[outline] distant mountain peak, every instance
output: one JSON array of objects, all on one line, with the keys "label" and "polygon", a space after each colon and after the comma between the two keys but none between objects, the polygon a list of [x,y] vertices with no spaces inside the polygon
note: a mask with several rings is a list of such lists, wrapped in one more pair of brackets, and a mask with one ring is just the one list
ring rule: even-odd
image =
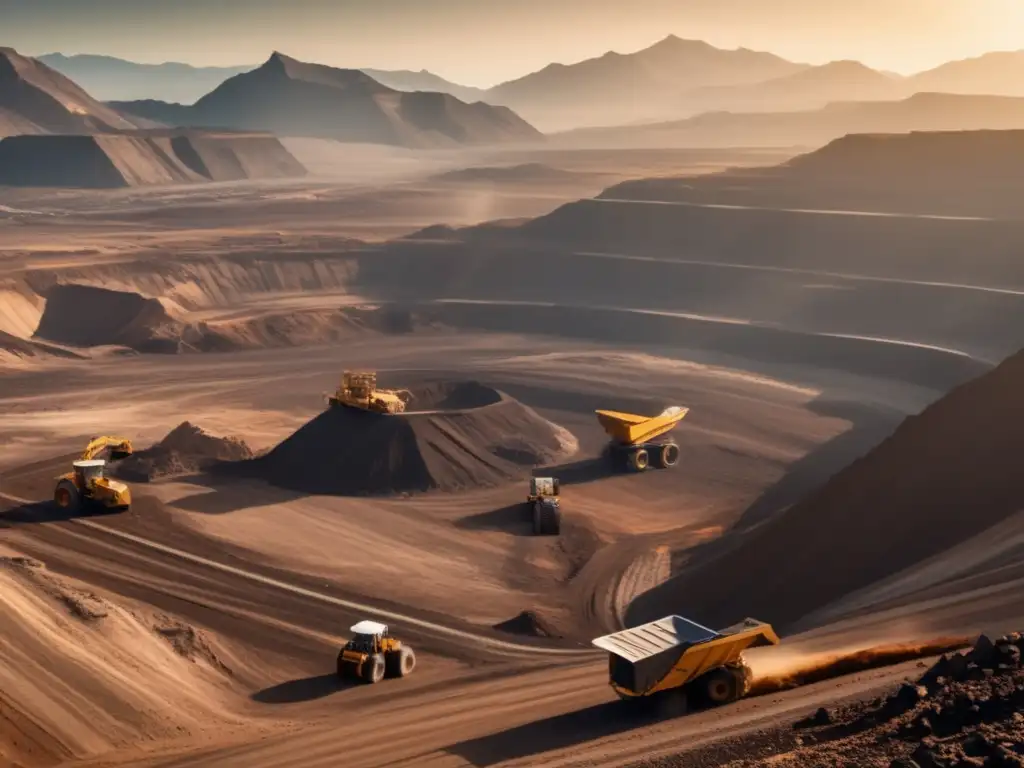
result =
[{"label": "distant mountain peak", "polygon": [[849,70],[877,72],[860,61],[849,59],[843,59],[839,60],[834,60],[822,65],[822,69],[835,70],[833,71]]},{"label": "distant mountain peak", "polygon": [[674,34],[670,34],[649,47],[669,47],[673,46],[678,47],[682,46],[691,47],[710,48],[714,47],[706,41],[688,38],[683,38]]},{"label": "distant mountain peak", "polygon": [[280,52],[275,50],[260,68],[286,70],[289,65],[298,63],[296,60]]}]

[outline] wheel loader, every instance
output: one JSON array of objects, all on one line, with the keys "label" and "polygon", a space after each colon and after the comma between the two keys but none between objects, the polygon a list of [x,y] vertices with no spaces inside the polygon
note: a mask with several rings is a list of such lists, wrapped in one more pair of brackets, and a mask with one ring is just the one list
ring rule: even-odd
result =
[{"label": "wheel loader", "polygon": [[559,479],[546,477],[544,478],[531,478],[527,502],[532,514],[534,535],[558,535],[560,531],[561,513],[559,493],[560,489]]},{"label": "wheel loader", "polygon": [[657,468],[668,468],[676,465],[680,455],[679,445],[665,436],[688,414],[689,408],[674,406],[664,410],[660,415],[650,417],[614,411],[600,410],[595,412],[601,425],[611,439],[607,454],[617,468],[635,472],[642,472],[653,466]]},{"label": "wheel loader", "polygon": [[379,683],[384,677],[399,678],[408,676],[415,668],[416,658],[413,649],[390,635],[386,624],[365,620],[351,626],[352,637],[340,651],[337,660],[337,675],[343,680],[359,680],[371,684]]},{"label": "wheel loader", "polygon": [[395,414],[404,412],[412,394],[407,390],[386,390],[377,388],[377,376],[375,372],[362,372],[344,371],[339,386],[333,395],[326,396],[331,407],[341,406],[379,413]]},{"label": "wheel loader", "polygon": [[742,654],[750,648],[779,644],[780,640],[770,625],[750,618],[717,632],[683,617],[674,615],[595,639],[591,644],[608,652],[610,685],[620,699],[637,701],[656,696],[683,696],[687,704],[720,705],[736,701],[749,693],[753,675]]},{"label": "wheel loader", "polygon": [[72,471],[57,478],[54,494],[54,501],[61,509],[71,512],[100,509],[127,510],[131,507],[131,493],[128,485],[105,476],[106,461],[97,457],[105,451],[109,451],[109,457],[113,460],[124,458],[132,454],[133,450],[131,442],[124,438],[103,436],[92,439],[77,461],[73,462]]}]

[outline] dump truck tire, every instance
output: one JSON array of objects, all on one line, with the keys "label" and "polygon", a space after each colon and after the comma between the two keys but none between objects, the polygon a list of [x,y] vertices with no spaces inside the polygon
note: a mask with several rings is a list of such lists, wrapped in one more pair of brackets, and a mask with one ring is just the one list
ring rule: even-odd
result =
[{"label": "dump truck tire", "polygon": [[385,677],[386,663],[383,654],[374,654],[367,659],[363,666],[363,677],[366,682],[371,684],[375,684],[381,681]]},{"label": "dump truck tire", "polygon": [[560,531],[561,517],[561,511],[557,508],[548,510],[547,533],[550,535],[559,535]]},{"label": "dump truck tire", "polygon": [[738,698],[742,698],[749,694],[753,686],[753,670],[745,664],[732,669],[737,679]]},{"label": "dump truck tire", "polygon": [[536,535],[557,535],[560,530],[561,513],[559,508],[549,506],[540,502],[534,502],[534,531]]},{"label": "dump truck tire", "polygon": [[741,694],[741,687],[737,672],[730,669],[721,668],[712,671],[703,676],[700,685],[703,696],[707,703],[712,706],[720,706],[737,700]]},{"label": "dump truck tire", "polygon": [[54,496],[54,503],[62,510],[69,513],[73,513],[79,511],[82,506],[82,500],[80,492],[73,482],[67,479],[59,481],[55,489]]},{"label": "dump truck tire", "polygon": [[669,468],[673,466],[678,462],[680,453],[678,445],[671,443],[660,446],[656,458],[656,463],[659,468]]},{"label": "dump truck tire", "polygon": [[641,472],[647,469],[650,463],[650,456],[646,449],[641,448],[629,453],[627,459],[627,465],[630,470],[636,472]]},{"label": "dump truck tire", "polygon": [[398,650],[388,654],[387,661],[388,667],[387,672],[387,677],[400,678],[408,676],[415,669],[416,659],[415,654],[412,647],[404,646]]}]

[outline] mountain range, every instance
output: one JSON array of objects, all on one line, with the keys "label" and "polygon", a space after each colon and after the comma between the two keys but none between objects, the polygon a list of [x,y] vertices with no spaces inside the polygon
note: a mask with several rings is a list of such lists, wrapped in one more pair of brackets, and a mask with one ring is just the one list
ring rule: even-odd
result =
[{"label": "mountain range", "polygon": [[834,103],[812,110],[749,113],[711,112],[682,120],[631,126],[583,129],[550,135],[548,143],[579,148],[648,147],[652,148],[727,147],[816,147],[848,134],[904,133],[914,131],[947,131],[1024,129],[1024,97],[921,92],[904,99]]},{"label": "mountain range", "polygon": [[[59,53],[50,53],[36,57],[39,61],[73,80],[98,99],[105,101],[159,100],[173,103],[192,104],[231,77],[257,68],[258,64],[223,67],[197,67],[183,63],[141,64],[108,56],[81,54],[69,56]],[[453,83],[428,71],[390,70],[365,68],[361,70],[384,85],[399,91],[432,91],[451,94],[464,101],[471,102],[484,99],[485,90]]]},{"label": "mountain range", "polygon": [[[991,53],[975,58],[956,61],[908,77],[879,71],[853,61],[838,61],[816,66],[789,61],[773,54],[744,49],[728,50],[671,35],[644,50],[623,54],[614,52],[572,64],[552,64],[540,70],[486,90],[457,84],[427,71],[361,70],[378,82],[398,92],[423,90],[450,94],[463,101],[507,106],[545,132],[575,128],[673,120],[711,111],[760,112],[816,109],[837,101],[901,100],[917,92],[932,92],[1024,96],[1024,51]],[[40,59],[81,84],[92,94],[104,100],[129,101],[148,99],[191,104],[228,79],[256,67],[196,68],[181,64],[141,65],[108,57],[47,55]]]},{"label": "mountain range", "polygon": [[111,102],[121,112],[167,125],[268,131],[281,136],[295,136],[424,148],[508,142],[540,141],[542,134],[508,108],[477,102],[470,105],[447,93],[423,91],[400,91],[387,87],[364,72],[306,63],[275,52],[261,67],[231,77],[191,106],[149,100],[137,102]]}]

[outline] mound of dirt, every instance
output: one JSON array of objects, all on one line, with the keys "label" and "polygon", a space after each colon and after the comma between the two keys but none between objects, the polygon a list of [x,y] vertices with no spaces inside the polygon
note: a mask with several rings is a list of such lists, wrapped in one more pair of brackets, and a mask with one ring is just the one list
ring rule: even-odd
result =
[{"label": "mound of dirt", "polygon": [[493,628],[502,632],[523,636],[551,638],[557,638],[561,637],[550,623],[533,611],[523,611],[515,617],[497,624]]},{"label": "mound of dirt", "polygon": [[41,563],[17,557],[0,557],[0,765],[48,765],[99,754],[117,747],[184,736],[238,724],[241,720],[228,713],[233,701],[227,690],[226,670],[214,650],[214,643],[200,631],[166,617],[150,615],[142,606],[127,607],[77,582],[50,573]]},{"label": "mound of dirt", "polygon": [[140,351],[178,351],[184,323],[178,318],[179,312],[172,303],[153,298],[147,298],[137,293],[76,284],[58,284],[51,287],[46,294],[47,302],[35,336],[59,343],[86,347],[108,345],[124,345]]},{"label": "mound of dirt", "polygon": [[188,132],[136,131],[104,135],[83,135],[13,136],[0,141],[0,184],[12,186],[91,188],[115,188],[154,185],[303,177],[307,171],[284,147],[277,138],[270,135]]},{"label": "mound of dirt", "polygon": [[116,473],[127,480],[146,482],[159,478],[189,474],[206,470],[220,462],[240,461],[252,458],[254,453],[245,442],[237,438],[212,436],[199,427],[186,421],[174,429],[162,440],[150,448],[136,453],[116,464]]},{"label": "mound of dirt", "polygon": [[[949,567],[927,569],[916,578],[900,581],[900,572],[940,554],[1007,521],[1024,506],[1024,477],[1017,458],[1024,453],[1024,403],[1020,396],[1024,383],[1024,355],[1022,351],[986,374],[950,392],[919,415],[907,418],[888,440],[832,478],[818,492],[755,528],[733,530],[674,578],[636,600],[629,611],[633,624],[673,613],[698,616],[706,623],[723,625],[750,614],[784,627],[849,595],[849,611],[870,611],[871,600],[853,601],[854,592],[889,579],[877,599],[891,604],[903,595],[927,591],[931,601],[958,588]],[[957,565],[967,576],[972,562]]]},{"label": "mound of dirt", "polygon": [[[888,766],[895,768],[943,768],[1019,768],[1024,762],[1024,671],[1020,667],[1024,641],[1019,634],[1002,637],[994,643],[983,635],[969,652],[944,656],[914,683],[906,683],[890,696],[870,705],[856,705],[840,709],[819,709],[815,715],[795,725],[800,746],[779,759],[789,766],[806,767],[829,765]],[[764,764],[756,761],[728,762],[734,768]]]},{"label": "mound of dirt", "polygon": [[343,407],[328,408],[263,457],[251,463],[256,474],[279,486],[308,493],[344,495],[379,495],[436,490],[450,491],[497,485],[527,477],[532,466],[557,461],[575,449],[575,440],[569,433],[503,393],[476,382],[435,383],[412,390],[411,411],[398,415],[384,415]]}]

